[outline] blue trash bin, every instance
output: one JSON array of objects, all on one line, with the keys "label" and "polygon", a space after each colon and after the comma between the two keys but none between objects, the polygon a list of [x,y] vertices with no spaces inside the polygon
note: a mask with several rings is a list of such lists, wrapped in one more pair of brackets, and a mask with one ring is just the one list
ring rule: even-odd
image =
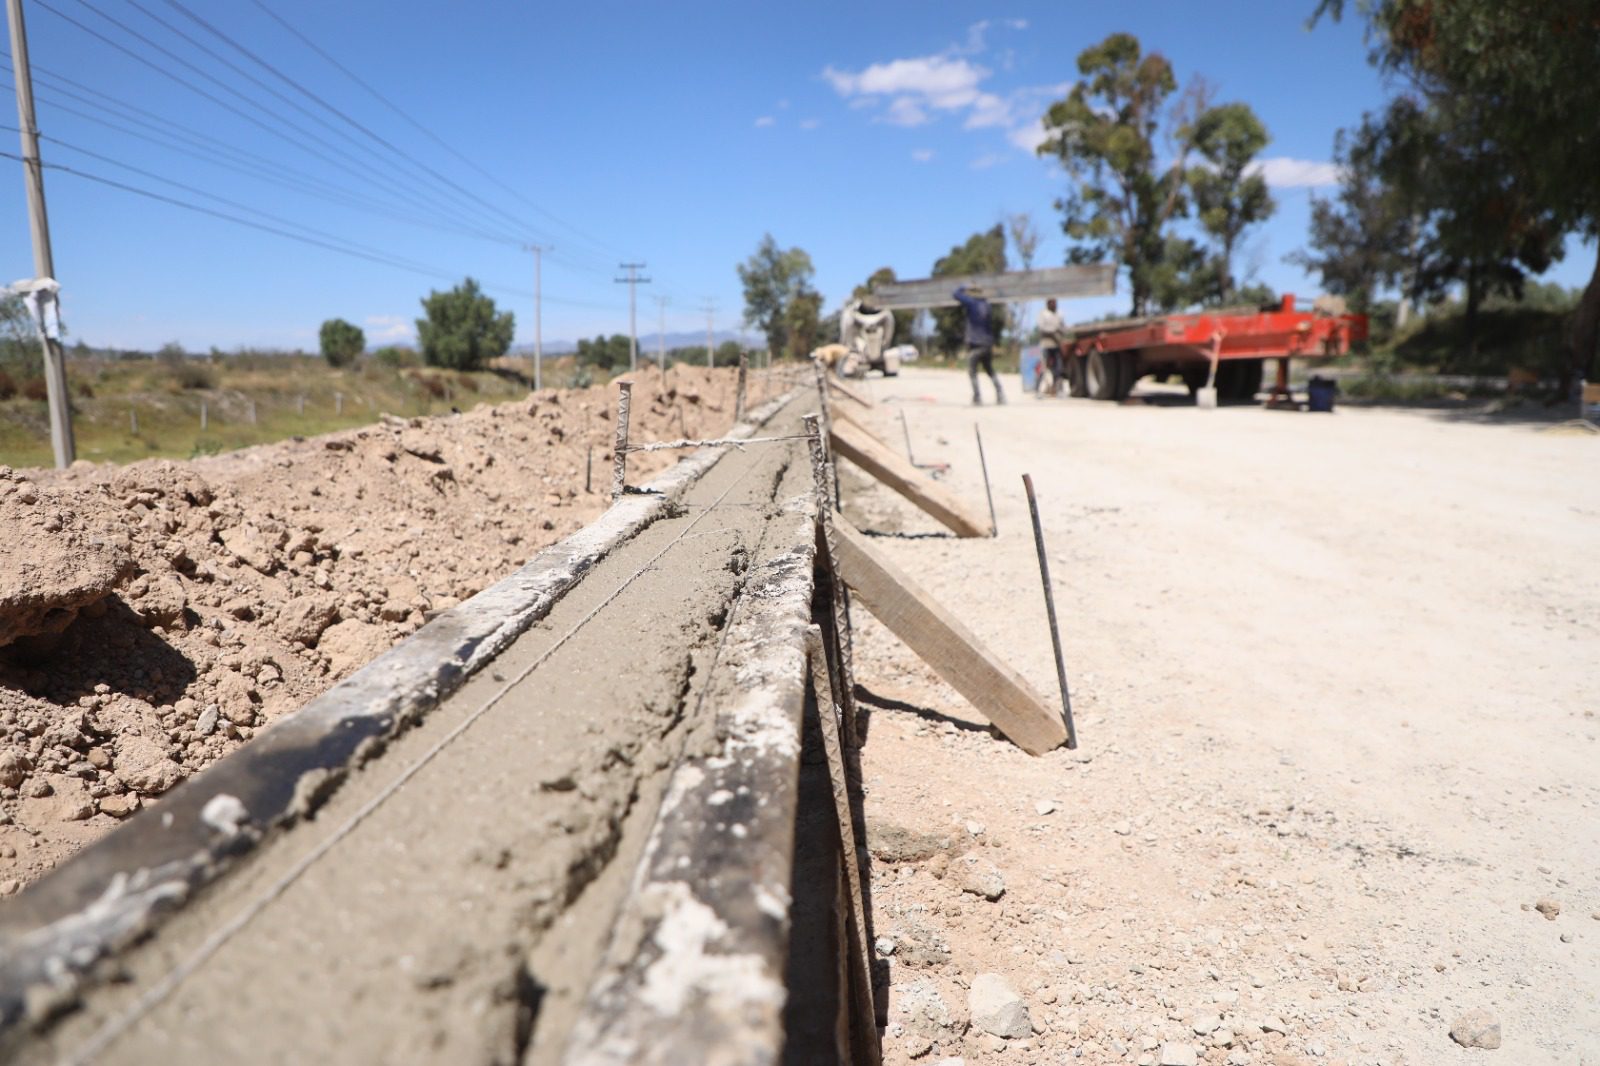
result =
[{"label": "blue trash bin", "polygon": [[1308,382],[1308,409],[1313,412],[1333,412],[1338,385],[1335,380],[1314,375]]}]

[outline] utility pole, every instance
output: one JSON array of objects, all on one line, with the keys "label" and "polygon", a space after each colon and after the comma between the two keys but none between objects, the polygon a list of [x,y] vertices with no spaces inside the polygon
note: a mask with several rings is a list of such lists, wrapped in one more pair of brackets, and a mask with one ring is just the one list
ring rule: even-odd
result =
[{"label": "utility pole", "polygon": [[[6,0],[23,161],[29,211],[35,274],[37,279],[55,279],[45,201],[24,20],[21,0]],[[53,290],[41,289],[29,294],[41,338],[53,453],[57,468],[69,467],[75,458],[75,445],[63,356],[58,340],[49,333],[46,305],[57,298]]]},{"label": "utility pole", "polygon": [[542,253],[551,249],[549,245],[527,244],[523,248],[533,252],[535,259],[535,313],[534,317],[535,333],[535,343],[533,387],[536,392],[542,388]]},{"label": "utility pole", "polygon": [[618,266],[628,272],[628,277],[614,279],[618,283],[626,283],[629,287],[630,315],[630,371],[636,371],[637,367],[636,284],[649,283],[651,279],[637,277],[637,271],[645,267],[645,263],[623,263]]},{"label": "utility pole", "polygon": [[707,315],[707,368],[714,368],[713,322],[716,308],[714,299],[707,299],[702,308]]},{"label": "utility pole", "polygon": [[658,306],[658,364],[661,370],[666,370],[666,351],[664,341],[664,317],[665,307],[669,301],[668,297],[664,295],[655,296]]}]

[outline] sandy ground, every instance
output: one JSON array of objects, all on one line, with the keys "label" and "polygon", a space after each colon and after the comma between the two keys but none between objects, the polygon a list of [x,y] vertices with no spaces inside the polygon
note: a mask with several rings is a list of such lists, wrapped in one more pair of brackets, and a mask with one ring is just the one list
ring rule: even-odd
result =
[{"label": "sandy ground", "polygon": [[[1600,538],[1600,440],[1435,413],[1342,409],[1330,416],[1166,404],[1126,407],[1016,395],[1008,407],[971,409],[964,376],[918,370],[872,384],[881,434],[899,447],[904,410],[919,461],[951,461],[948,483],[982,506],[972,424],[981,423],[997,494],[998,541],[954,540],[882,487],[861,487],[846,509],[861,525],[910,534],[877,542],[1048,694],[1057,691],[1020,474],[1038,483],[1082,747],[1032,759],[987,732],[980,716],[870,617],[862,617],[858,680],[868,689],[905,700],[913,710],[877,710],[865,753],[878,943],[894,968],[888,1063],[1131,1063],[1600,1064],[1600,694],[1600,576],[1591,559]],[[968,1005],[977,975],[998,973],[1021,997],[1035,1035],[1006,1039],[984,1032]],[[1499,1026],[1499,1050],[1459,1047],[1449,1032],[1473,1010]]]},{"label": "sandy ground", "polygon": [[[617,387],[545,391],[529,399],[436,418],[385,418],[372,426],[182,463],[80,464],[65,472],[0,468],[0,897],[20,886],[419,628],[428,619],[510,573],[533,553],[591,522],[607,506]],[[681,366],[638,374],[632,409],[634,441],[721,434],[733,421],[735,371]],[[654,452],[630,457],[631,481],[639,483],[677,460],[677,452]],[[758,372],[751,379],[750,403],[766,399],[768,379]]]}]

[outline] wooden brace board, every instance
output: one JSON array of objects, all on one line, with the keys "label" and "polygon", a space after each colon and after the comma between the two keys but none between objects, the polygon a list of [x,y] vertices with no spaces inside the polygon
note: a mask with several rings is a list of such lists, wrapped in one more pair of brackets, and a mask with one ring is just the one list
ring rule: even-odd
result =
[{"label": "wooden brace board", "polygon": [[833,517],[837,561],[841,576],[863,605],[1020,748],[1036,756],[1065,742],[1066,730],[1059,712],[1052,711],[1029,683],[991,652],[982,641],[876,549],[865,536],[839,515]]},{"label": "wooden brace board", "polygon": [[885,443],[855,422],[836,412],[830,428],[830,441],[835,452],[849,460],[891,488],[961,537],[984,538],[991,536],[990,523],[970,509],[953,493],[913,466]]}]

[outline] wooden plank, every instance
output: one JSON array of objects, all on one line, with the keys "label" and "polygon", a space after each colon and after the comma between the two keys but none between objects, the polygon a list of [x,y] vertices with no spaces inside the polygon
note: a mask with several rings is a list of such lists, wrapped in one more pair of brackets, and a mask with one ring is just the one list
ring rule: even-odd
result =
[{"label": "wooden plank", "polygon": [[990,537],[991,525],[953,493],[913,466],[885,443],[837,410],[830,428],[830,439],[834,450],[887,485],[961,537]]},{"label": "wooden plank", "polygon": [[874,402],[844,385],[834,377],[830,375],[829,382],[831,389],[846,398],[865,408],[871,409],[875,406]]},{"label": "wooden plank", "polygon": [[833,517],[838,563],[843,579],[864,606],[1020,748],[1036,756],[1065,742],[1066,730],[1059,712],[1052,711],[1032,686],[985,647],[982,641],[870,544],[867,538],[840,516]]},{"label": "wooden plank", "polygon": [[957,287],[976,288],[985,300],[1002,303],[1054,298],[1067,299],[1109,295],[1114,292],[1115,264],[1088,264],[1020,271],[953,276],[892,282],[875,286],[869,301],[873,306],[885,309],[939,308],[958,306],[952,295]]}]

